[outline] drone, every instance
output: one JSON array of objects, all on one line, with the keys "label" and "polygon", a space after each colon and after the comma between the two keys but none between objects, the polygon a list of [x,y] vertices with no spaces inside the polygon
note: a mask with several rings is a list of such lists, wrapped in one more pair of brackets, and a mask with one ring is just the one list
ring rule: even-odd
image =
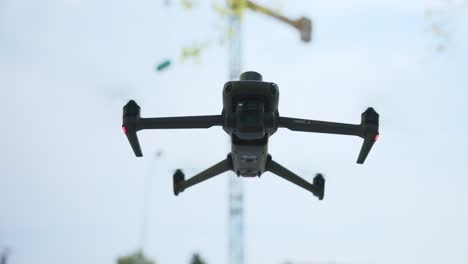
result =
[{"label": "drone", "polygon": [[357,161],[358,164],[363,164],[379,135],[379,115],[371,106],[361,114],[361,124],[349,124],[293,118],[280,116],[278,111],[279,95],[279,88],[275,83],[263,81],[262,75],[256,72],[250,71],[240,74],[240,81],[230,81],[225,84],[223,90],[223,109],[220,115],[145,118],[140,117],[140,108],[134,100],[130,100],[123,108],[123,123],[122,128],[137,158],[143,156],[136,132],[145,129],[200,129],[221,126],[231,139],[231,151],[226,158],[189,179],[185,180],[185,175],[180,169],[176,170],[173,176],[173,191],[176,196],[188,188],[228,171],[234,171],[238,176],[249,177],[260,177],[263,173],[268,171],[309,191],[321,201],[324,196],[325,179],[320,173],[315,176],[312,183],[305,180],[273,160],[268,151],[268,139],[280,128],[285,128],[296,131],[335,134],[357,136],[364,139]]}]

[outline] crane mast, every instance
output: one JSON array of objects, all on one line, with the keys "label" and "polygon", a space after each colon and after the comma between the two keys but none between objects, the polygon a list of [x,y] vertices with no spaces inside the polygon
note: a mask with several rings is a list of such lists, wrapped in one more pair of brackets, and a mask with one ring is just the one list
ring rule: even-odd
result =
[{"label": "crane mast", "polygon": [[[229,177],[229,225],[229,248],[228,250],[229,258],[228,264],[244,264],[244,231],[243,186],[241,179],[237,177]],[[229,80],[238,80],[241,72],[242,57],[241,18],[239,13],[233,13],[228,16],[229,22],[229,31],[231,35],[228,45],[229,59]]]}]

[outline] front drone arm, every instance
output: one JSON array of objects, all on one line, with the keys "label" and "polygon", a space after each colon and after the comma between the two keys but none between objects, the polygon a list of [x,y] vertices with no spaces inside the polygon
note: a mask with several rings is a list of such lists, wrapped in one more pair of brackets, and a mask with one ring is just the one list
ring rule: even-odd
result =
[{"label": "front drone arm", "polygon": [[140,118],[140,108],[135,101],[131,100],[123,108],[123,121],[122,128],[136,156],[139,157],[143,156],[137,135],[137,131],[145,129],[185,129],[208,128],[217,125],[222,125],[223,120],[221,115],[203,116],[175,117],[151,118]]},{"label": "front drone arm", "polygon": [[361,124],[358,125],[320,121],[300,119],[284,117],[279,117],[278,122],[278,127],[284,127],[294,131],[314,132],[319,133],[337,134],[358,136],[364,139],[357,161],[358,164],[363,164],[373,145],[378,138],[379,134],[378,127],[379,129],[379,114],[372,108],[368,108],[361,116]]},{"label": "front drone arm", "polygon": [[151,118],[139,118],[136,124],[137,130],[148,129],[190,129],[205,128],[209,128],[216,125],[222,125],[222,120],[223,120],[221,115],[212,115],[208,116],[195,116],[173,117]]},{"label": "front drone arm", "polygon": [[283,117],[279,117],[278,127],[284,127],[294,131],[312,132],[319,133],[340,134],[344,135],[348,135],[361,136],[361,126],[359,125],[319,121],[302,119]]}]

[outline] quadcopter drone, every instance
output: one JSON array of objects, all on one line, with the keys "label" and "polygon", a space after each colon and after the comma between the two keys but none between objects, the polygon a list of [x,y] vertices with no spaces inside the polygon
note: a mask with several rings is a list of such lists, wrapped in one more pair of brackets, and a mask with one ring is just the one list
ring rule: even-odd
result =
[{"label": "quadcopter drone", "polygon": [[256,72],[244,72],[240,77],[240,81],[230,81],[225,84],[223,90],[223,109],[221,115],[150,118],[140,118],[140,107],[131,99],[123,108],[123,123],[122,128],[137,158],[143,156],[137,135],[137,131],[144,129],[192,129],[209,128],[213,126],[222,126],[225,132],[231,136],[232,149],[225,159],[187,180],[180,168],[173,174],[173,191],[176,196],[181,192],[190,187],[230,170],[235,172],[238,176],[251,177],[260,176],[267,171],[271,172],[313,193],[319,200],[323,200],[325,180],[321,174],[317,174],[311,183],[305,180],[273,160],[268,153],[268,139],[280,128],[286,128],[296,131],[337,134],[358,136],[364,139],[357,161],[358,164],[363,164],[379,134],[379,114],[370,106],[361,116],[361,124],[348,124],[292,118],[280,116],[278,111],[279,93],[278,86],[274,83],[262,81],[262,76]]}]

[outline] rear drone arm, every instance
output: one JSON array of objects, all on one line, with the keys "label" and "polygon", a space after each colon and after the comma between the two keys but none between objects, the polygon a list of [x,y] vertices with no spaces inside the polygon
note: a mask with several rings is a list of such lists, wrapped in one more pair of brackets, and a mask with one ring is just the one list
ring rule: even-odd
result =
[{"label": "rear drone arm", "polygon": [[151,118],[140,118],[140,108],[135,101],[131,100],[123,107],[123,121],[122,128],[127,137],[130,144],[136,156],[139,157],[143,156],[137,135],[137,131],[145,129],[186,129],[207,128],[218,125],[221,126],[223,122],[222,115],[201,116],[175,117]]},{"label": "rear drone arm", "polygon": [[379,134],[379,114],[372,108],[368,108],[361,116],[361,124],[356,125],[354,124],[349,124],[329,122],[283,117],[279,117],[278,123],[278,127],[284,127],[294,131],[298,131],[322,133],[358,136],[364,139],[357,161],[358,164],[363,164]]},{"label": "rear drone arm", "polygon": [[269,154],[266,165],[266,171],[269,171],[284,179],[301,187],[309,191],[314,195],[320,199],[318,200],[323,200],[324,196],[324,190],[325,180],[322,174],[317,174],[314,179],[312,184],[310,183],[273,160]]}]

